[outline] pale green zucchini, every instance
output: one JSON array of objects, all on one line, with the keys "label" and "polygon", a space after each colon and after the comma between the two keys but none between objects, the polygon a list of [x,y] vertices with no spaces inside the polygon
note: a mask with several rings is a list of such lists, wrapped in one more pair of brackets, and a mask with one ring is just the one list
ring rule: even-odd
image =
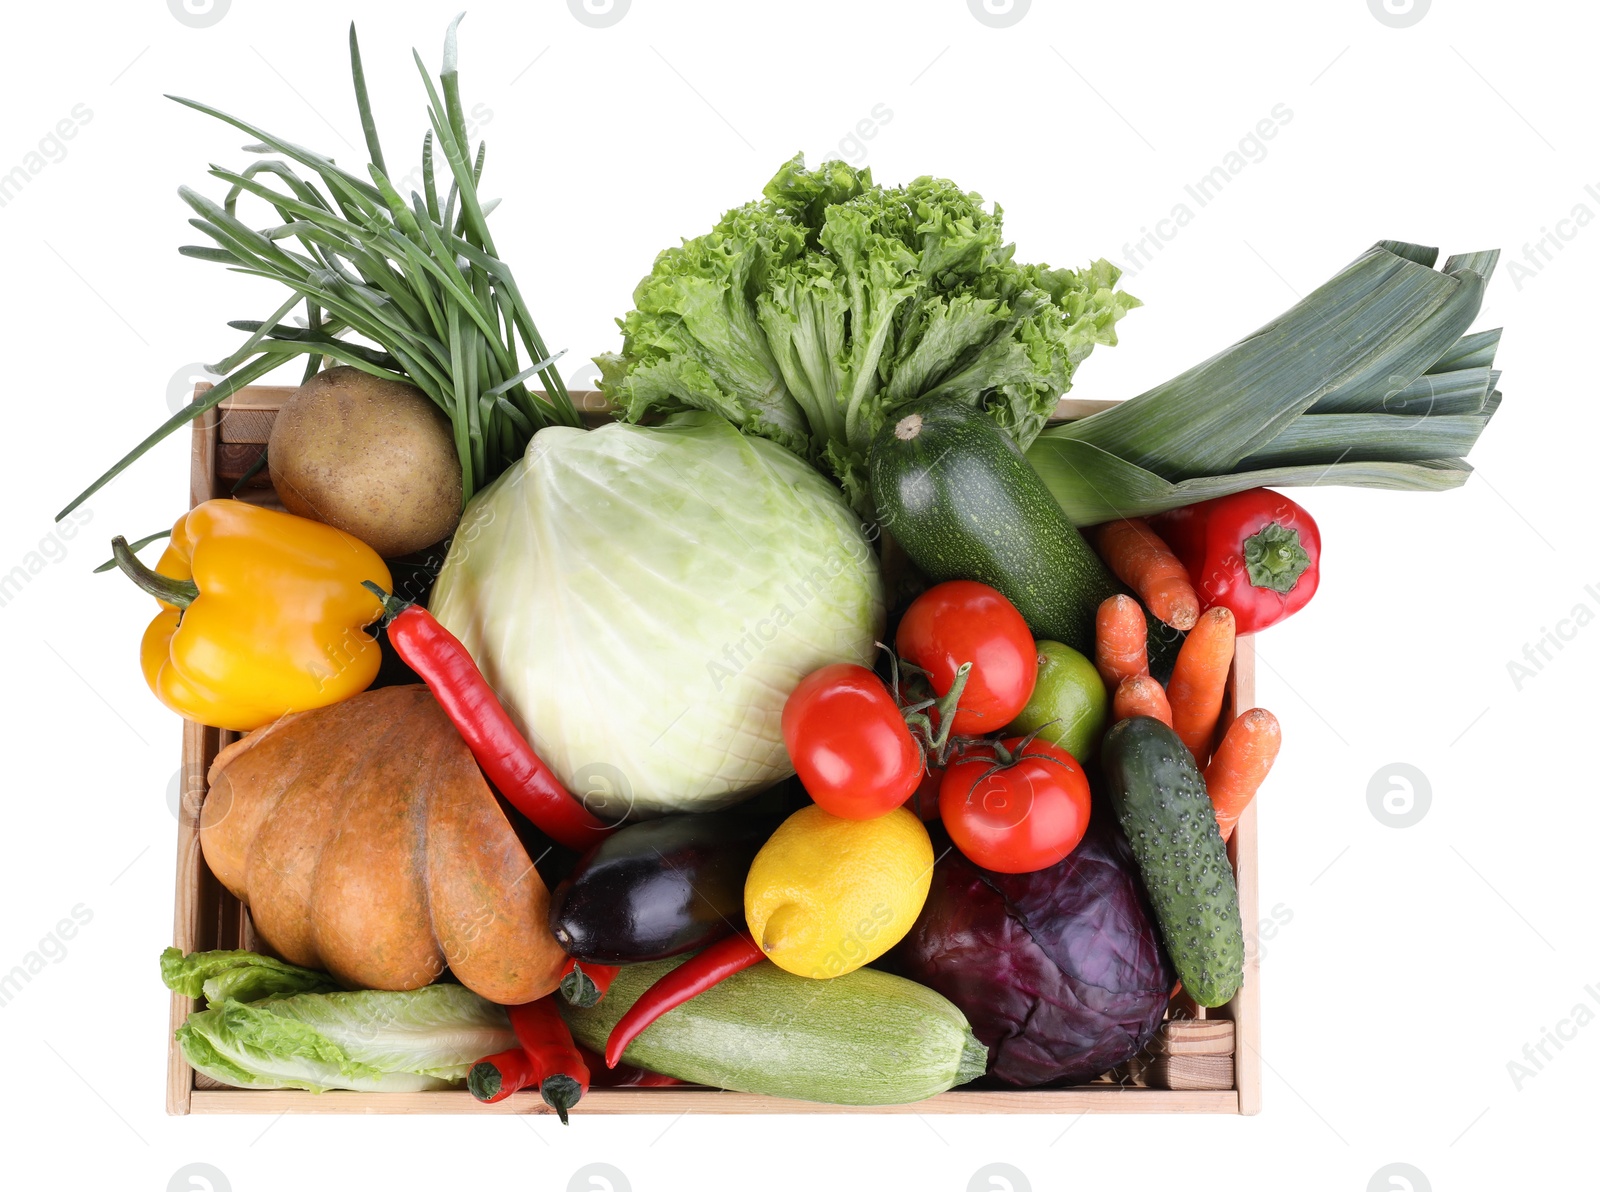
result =
[{"label": "pale green zucchini", "polygon": [[[938,993],[901,977],[866,968],[829,980],[794,976],[765,961],[730,977],[651,1024],[625,1051],[622,1061],[686,1081],[724,1089],[845,1105],[903,1104],[922,1100],[984,1074],[988,1050],[975,1038],[962,1012]],[[676,960],[623,966],[603,1000],[589,1009],[561,1005],[576,1040],[602,1055],[612,1026],[654,981],[682,961]]]}]

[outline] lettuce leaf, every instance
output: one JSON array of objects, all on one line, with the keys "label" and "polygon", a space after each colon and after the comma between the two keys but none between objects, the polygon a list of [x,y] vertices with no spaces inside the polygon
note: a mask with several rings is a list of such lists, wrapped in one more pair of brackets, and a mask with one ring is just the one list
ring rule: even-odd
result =
[{"label": "lettuce leaf", "polygon": [[946,395],[982,407],[1026,447],[1040,431],[1082,360],[1098,345],[1116,344],[1115,324],[1138,300],[1115,288],[1120,272],[1103,259],[1079,271],[1017,262],[1003,234],[1001,209],[943,179],[922,177],[904,187],[881,188],[866,170],[833,160],[810,172],[799,155],[779,169],[759,200],[728,212],[709,233],[662,252],[634,293],[635,308],[622,318],[623,351],[598,357],[604,391],[629,420],[688,408],[716,412],[746,432],[776,441],[835,477],[858,510],[866,509],[865,452],[876,430],[900,408],[919,399]]},{"label": "lettuce leaf", "polygon": [[275,995],[331,991],[340,988],[327,974],[304,968],[249,951],[221,950],[198,952],[185,956],[176,947],[168,947],[161,956],[162,979],[168,988],[192,998],[215,1002],[227,999],[248,1002]]},{"label": "lettuce leaf", "polygon": [[[187,1059],[196,1070],[234,1087],[377,1091],[424,1091],[458,1084],[478,1059],[512,1047],[516,1043],[504,1009],[455,984],[438,984],[411,991],[288,992],[294,984],[316,979],[320,988],[332,988],[327,976],[248,952],[200,952],[186,958],[171,948],[162,956],[163,980],[176,991],[202,990],[209,1007],[191,1014],[175,1035]],[[229,988],[257,996],[247,1001],[225,995]]]}]

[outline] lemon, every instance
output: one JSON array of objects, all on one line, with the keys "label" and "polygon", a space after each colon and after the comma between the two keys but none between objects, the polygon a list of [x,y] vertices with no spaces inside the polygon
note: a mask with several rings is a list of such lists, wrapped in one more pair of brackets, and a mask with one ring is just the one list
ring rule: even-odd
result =
[{"label": "lemon", "polygon": [[928,832],[916,816],[902,807],[870,820],[843,820],[813,805],[796,812],[783,823],[757,854],[746,879],[744,897],[747,926],[770,960],[789,972],[803,977],[826,978],[849,973],[883,954],[909,932],[929,892],[934,856]]}]

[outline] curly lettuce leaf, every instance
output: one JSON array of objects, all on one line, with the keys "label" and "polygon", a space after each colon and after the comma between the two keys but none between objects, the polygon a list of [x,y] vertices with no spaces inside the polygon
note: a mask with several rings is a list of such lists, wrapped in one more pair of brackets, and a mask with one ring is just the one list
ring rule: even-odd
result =
[{"label": "curly lettuce leaf", "polygon": [[1138,301],[1116,287],[1119,271],[1101,259],[1078,271],[1017,262],[1003,234],[1003,211],[946,180],[924,176],[901,188],[874,184],[870,171],[831,160],[812,172],[797,155],[765,187],[762,199],[727,213],[710,233],[663,252],[635,291],[635,309],[622,319],[623,351],[600,358],[603,389],[629,420],[689,408],[715,412],[749,433],[775,440],[835,476],[859,510],[866,504],[865,455],[874,433],[905,404],[935,396],[957,398],[986,410],[1025,447],[1033,441],[1093,346],[1116,344],[1115,324]]}]

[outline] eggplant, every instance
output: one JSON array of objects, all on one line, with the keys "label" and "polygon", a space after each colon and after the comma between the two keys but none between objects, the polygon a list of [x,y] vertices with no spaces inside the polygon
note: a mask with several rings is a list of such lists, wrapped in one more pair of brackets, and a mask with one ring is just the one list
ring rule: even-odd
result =
[{"label": "eggplant", "polygon": [[557,887],[552,898],[549,923],[556,940],[568,954],[580,960],[609,964],[628,964],[660,960],[697,949],[744,928],[743,887],[752,860],[776,825],[767,817],[734,812],[673,815],[624,827],[614,832],[582,858],[567,881]]}]

